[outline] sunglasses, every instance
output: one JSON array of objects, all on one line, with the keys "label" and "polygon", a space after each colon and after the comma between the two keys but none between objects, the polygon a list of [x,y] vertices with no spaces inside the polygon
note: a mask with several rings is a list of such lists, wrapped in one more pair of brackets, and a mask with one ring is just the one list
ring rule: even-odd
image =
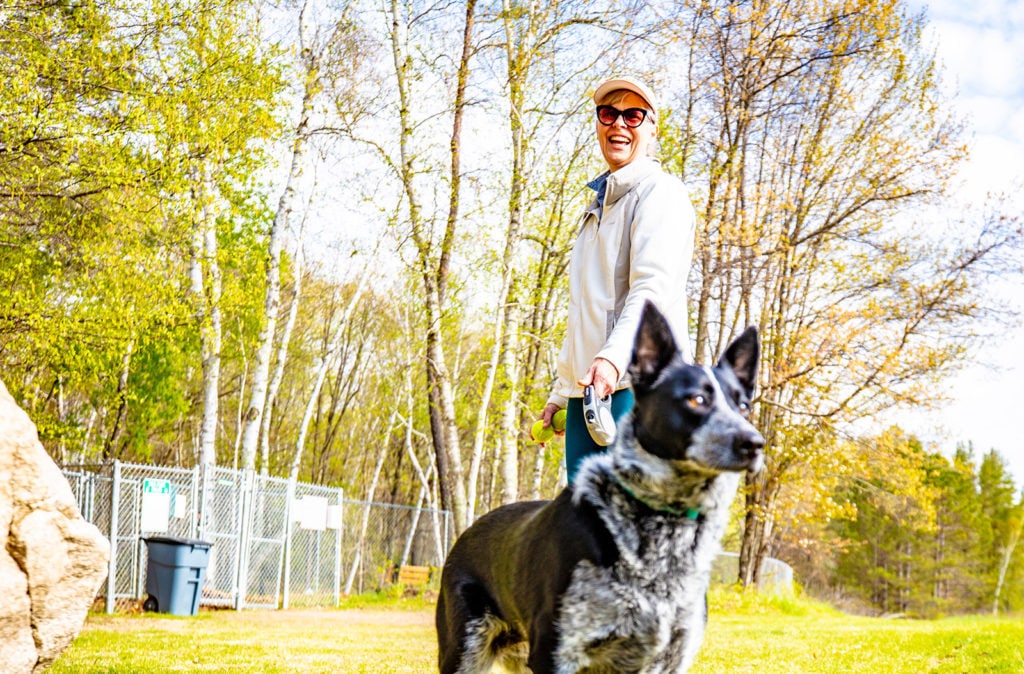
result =
[{"label": "sunglasses", "polygon": [[599,105],[596,109],[597,118],[600,123],[605,126],[610,126],[614,124],[620,115],[625,125],[630,128],[637,128],[644,122],[650,111],[640,108],[629,108],[624,110],[620,110],[610,105]]}]

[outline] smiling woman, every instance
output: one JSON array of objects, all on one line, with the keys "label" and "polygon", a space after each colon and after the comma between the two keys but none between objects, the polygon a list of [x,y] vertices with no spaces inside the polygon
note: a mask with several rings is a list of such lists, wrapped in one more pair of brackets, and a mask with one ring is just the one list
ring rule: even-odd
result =
[{"label": "smiling woman", "polygon": [[557,410],[566,409],[566,470],[571,484],[584,457],[602,451],[605,438],[590,436],[583,421],[583,392],[589,386],[599,398],[611,397],[611,415],[617,420],[632,407],[633,399],[625,374],[644,301],[649,300],[664,313],[686,359],[692,361],[687,328],[686,282],[694,244],[695,215],[684,183],[663,171],[657,157],[657,99],[650,87],[635,78],[623,77],[604,80],[594,91],[596,139],[609,169],[589,184],[596,194],[581,219],[570,262],[568,330],[557,362],[557,381],[540,418],[546,428]]},{"label": "smiling woman", "polygon": [[615,90],[603,97],[601,104],[597,106],[597,121],[596,132],[603,156],[612,171],[624,167],[639,157],[653,156],[655,152],[655,143],[657,132],[655,113],[649,109],[650,104],[639,95],[629,90]]}]

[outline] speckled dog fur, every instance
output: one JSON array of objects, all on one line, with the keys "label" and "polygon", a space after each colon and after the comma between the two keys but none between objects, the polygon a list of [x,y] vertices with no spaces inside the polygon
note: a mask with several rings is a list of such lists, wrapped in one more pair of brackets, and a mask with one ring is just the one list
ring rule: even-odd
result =
[{"label": "speckled dog fur", "polygon": [[552,501],[515,503],[489,512],[459,538],[445,565],[437,611],[440,669],[444,674],[489,672],[494,665],[513,672],[590,673],[650,673],[685,672],[693,662],[702,641],[707,617],[706,599],[711,563],[718,551],[741,472],[761,468],[763,440],[747,419],[757,368],[757,335],[751,327],[732,344],[714,369],[683,363],[664,317],[649,303],[640,324],[629,370],[637,400],[632,412],[619,423],[616,441],[607,453],[587,458],[575,482]]}]

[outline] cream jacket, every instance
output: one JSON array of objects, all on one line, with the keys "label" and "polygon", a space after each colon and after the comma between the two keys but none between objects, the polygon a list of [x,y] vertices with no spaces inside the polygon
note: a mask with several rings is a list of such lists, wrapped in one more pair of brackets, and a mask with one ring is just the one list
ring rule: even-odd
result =
[{"label": "cream jacket", "polygon": [[607,175],[603,210],[596,197],[584,212],[571,256],[567,332],[557,362],[557,378],[548,402],[564,408],[569,397],[582,397],[582,388],[575,383],[585,374],[596,357],[602,357],[614,364],[620,374],[619,389],[630,385],[626,374],[644,301],[649,298],[667,318],[686,360],[693,362],[688,334],[686,283],[692,257],[695,233],[695,213],[683,182],[662,171],[659,161],[643,157]]}]

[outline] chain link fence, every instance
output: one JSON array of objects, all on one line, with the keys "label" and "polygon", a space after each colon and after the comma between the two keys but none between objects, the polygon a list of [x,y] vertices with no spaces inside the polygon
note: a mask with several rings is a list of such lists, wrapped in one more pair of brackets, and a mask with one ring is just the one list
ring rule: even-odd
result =
[{"label": "chain link fence", "polygon": [[393,583],[395,569],[407,564],[441,567],[452,539],[449,513],[426,508],[346,500],[342,490],[214,466],[185,469],[129,464],[116,461],[104,466],[66,466],[63,471],[71,486],[83,516],[103,531],[112,542],[107,583],[100,589],[108,613],[113,613],[119,605],[144,599],[148,536],[197,538],[212,544],[200,605],[230,608],[287,608],[291,606],[337,606],[343,594],[379,589]]},{"label": "chain link fence", "polygon": [[433,560],[444,559],[452,539],[450,532],[451,522],[446,511],[345,501],[343,515],[344,524],[341,530],[353,537],[352,544],[345,546],[342,560],[345,594],[359,593],[392,583],[399,568],[406,566],[436,566]]},{"label": "chain link fence", "polygon": [[[794,572],[791,566],[780,560],[770,557],[766,557],[761,564],[758,586],[760,590],[772,593],[785,595],[794,593]],[[722,552],[716,558],[712,566],[711,581],[716,584],[731,585],[736,583],[739,573],[739,557],[738,553]]]},{"label": "chain link fence", "polygon": [[[107,583],[100,589],[108,614],[119,606],[144,599],[147,561],[146,537],[158,535],[200,539],[212,544],[200,605],[230,608],[274,608],[336,606],[344,595],[381,589],[394,584],[401,566],[441,567],[453,540],[452,521],[447,511],[345,499],[343,490],[213,466],[188,469],[115,463],[102,466],[66,466],[63,471],[71,486],[83,516],[110,537],[111,549]],[[782,561],[767,557],[761,569],[760,587],[770,591],[787,593],[793,590],[793,569]],[[711,582],[729,584],[737,578],[738,555],[723,552],[714,563]]]}]

